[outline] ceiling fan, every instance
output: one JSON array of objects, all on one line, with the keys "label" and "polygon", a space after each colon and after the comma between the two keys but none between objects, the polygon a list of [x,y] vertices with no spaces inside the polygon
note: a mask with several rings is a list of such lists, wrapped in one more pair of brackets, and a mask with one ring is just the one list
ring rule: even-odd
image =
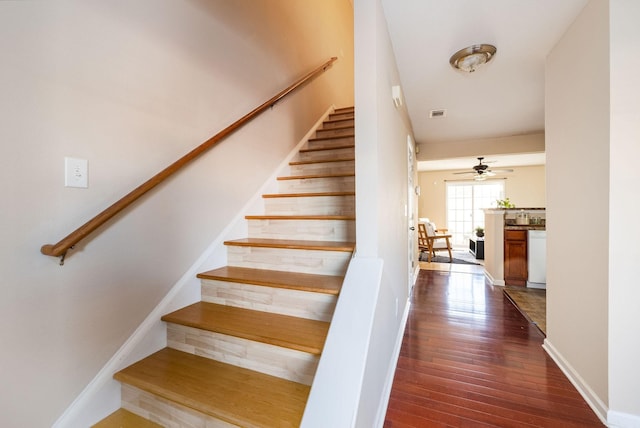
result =
[{"label": "ceiling fan", "polygon": [[476,181],[481,181],[485,180],[489,177],[496,175],[498,173],[506,173],[513,172],[513,169],[489,169],[489,166],[485,163],[483,163],[484,157],[478,157],[479,164],[472,167],[473,171],[467,171],[455,172],[452,174],[473,174]]}]

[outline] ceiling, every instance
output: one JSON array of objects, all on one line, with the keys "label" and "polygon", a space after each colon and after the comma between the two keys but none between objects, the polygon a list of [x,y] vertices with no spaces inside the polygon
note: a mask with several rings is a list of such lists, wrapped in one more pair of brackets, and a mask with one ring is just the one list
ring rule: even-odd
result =
[{"label": "ceiling", "polygon": [[[589,0],[382,0],[384,10],[400,76],[404,101],[410,117],[417,144],[442,143],[453,144],[462,141],[536,133],[544,131],[544,76],[546,56]],[[449,65],[449,59],[453,53],[469,45],[488,43],[497,47],[497,52],[492,61],[472,73],[466,73],[455,70]],[[503,163],[510,161],[533,165],[541,160],[528,159],[528,154],[499,160],[500,166],[517,166]],[[446,117],[429,119],[430,110],[446,109]],[[426,167],[419,154],[419,170],[444,168],[435,164]],[[467,169],[478,162],[474,158],[468,158]],[[499,156],[489,156],[495,160]]]}]

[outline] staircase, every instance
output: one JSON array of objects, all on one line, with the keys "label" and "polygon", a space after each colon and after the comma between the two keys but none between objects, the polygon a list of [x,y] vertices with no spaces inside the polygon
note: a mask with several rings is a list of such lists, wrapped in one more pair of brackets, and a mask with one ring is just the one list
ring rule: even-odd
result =
[{"label": "staircase", "polygon": [[116,373],[114,377],[122,383],[122,408],[99,423],[94,427],[297,427],[300,423],[346,270],[355,245],[355,202],[354,115],[353,108],[336,109],[290,164],[290,175],[278,177],[279,194],[264,194],[265,214],[247,216],[249,237],[227,242],[228,266],[199,274],[201,282],[201,301],[161,317],[167,324],[167,347]]}]

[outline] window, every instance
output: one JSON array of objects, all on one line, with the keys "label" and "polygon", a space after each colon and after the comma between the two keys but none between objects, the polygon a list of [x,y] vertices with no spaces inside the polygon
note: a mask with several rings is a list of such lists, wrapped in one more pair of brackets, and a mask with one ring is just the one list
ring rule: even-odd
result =
[{"label": "window", "polygon": [[447,223],[447,227],[452,237],[452,244],[458,246],[468,246],[468,240],[475,232],[476,227],[484,227],[484,213],[483,209],[494,207],[496,199],[504,199],[504,180],[495,181],[481,182],[446,182]]}]

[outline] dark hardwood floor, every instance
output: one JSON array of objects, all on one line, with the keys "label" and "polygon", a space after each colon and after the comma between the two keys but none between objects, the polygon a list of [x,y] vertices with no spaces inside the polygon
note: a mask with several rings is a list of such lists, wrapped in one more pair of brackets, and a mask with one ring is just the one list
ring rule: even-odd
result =
[{"label": "dark hardwood floor", "polygon": [[604,426],[557,366],[541,347],[544,337],[534,325],[529,323],[503,294],[502,288],[485,284],[484,275],[421,270],[412,294],[412,303],[397,367],[384,426],[388,428],[415,427],[600,427]]}]

